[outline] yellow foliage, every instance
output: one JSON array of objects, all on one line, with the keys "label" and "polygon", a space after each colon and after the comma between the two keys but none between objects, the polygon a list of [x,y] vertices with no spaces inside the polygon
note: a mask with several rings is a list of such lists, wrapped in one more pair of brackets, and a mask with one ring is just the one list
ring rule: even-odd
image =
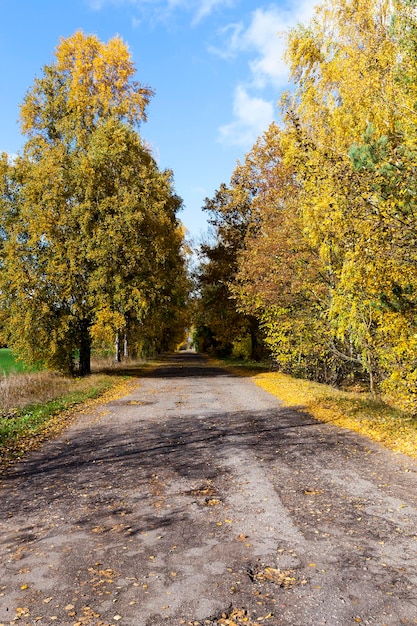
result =
[{"label": "yellow foliage", "polygon": [[22,128],[28,137],[22,157],[11,167],[3,157],[0,162],[0,229],[2,233],[0,288],[0,307],[8,314],[7,336],[16,351],[29,362],[41,362],[49,367],[73,373],[75,357],[79,360],[80,373],[88,373],[92,339],[101,344],[112,343],[121,330],[134,348],[140,340],[150,351],[168,345],[171,328],[176,343],[179,324],[183,323],[187,285],[182,247],[182,232],[176,216],[182,201],[173,191],[172,172],[160,170],[135,128],[143,119],[152,91],[134,80],[135,68],[126,45],[118,36],[103,44],[96,36],[77,33],[59,42],[54,63],[44,68],[43,75],[35,80],[21,107]]}]

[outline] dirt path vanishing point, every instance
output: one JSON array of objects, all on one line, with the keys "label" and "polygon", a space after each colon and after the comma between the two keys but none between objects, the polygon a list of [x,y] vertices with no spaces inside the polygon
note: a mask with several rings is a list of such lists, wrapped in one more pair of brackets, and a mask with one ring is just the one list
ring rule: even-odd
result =
[{"label": "dirt path vanishing point", "polygon": [[395,455],[351,432],[316,422],[306,414],[286,408],[248,379],[239,378],[214,367],[201,356],[185,353],[166,358],[165,365],[141,379],[132,395],[105,405],[80,419],[64,433],[18,464],[0,483],[0,624],[28,624],[157,626],[258,624],[301,626],[368,624],[394,626],[417,623],[417,464],[407,457]]}]

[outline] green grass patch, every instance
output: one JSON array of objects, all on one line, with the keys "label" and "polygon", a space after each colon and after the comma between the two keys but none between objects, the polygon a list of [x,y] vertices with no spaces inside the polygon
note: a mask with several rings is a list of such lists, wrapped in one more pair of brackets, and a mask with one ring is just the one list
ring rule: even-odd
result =
[{"label": "green grass patch", "polygon": [[11,350],[7,348],[0,348],[0,374],[7,375],[13,372],[19,373],[20,372],[35,371],[36,368],[30,367],[15,358]]}]

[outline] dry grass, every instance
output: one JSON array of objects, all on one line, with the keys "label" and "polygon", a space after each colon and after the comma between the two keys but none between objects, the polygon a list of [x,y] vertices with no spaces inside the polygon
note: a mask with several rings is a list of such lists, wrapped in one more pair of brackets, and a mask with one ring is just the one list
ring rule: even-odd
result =
[{"label": "dry grass", "polygon": [[29,406],[44,404],[69,393],[82,393],[103,384],[103,378],[111,373],[123,375],[125,370],[131,368],[137,368],[143,364],[136,361],[125,361],[121,363],[115,363],[113,358],[96,359],[92,360],[92,375],[84,378],[70,378],[50,371],[26,372],[18,372],[7,374],[0,374],[0,417]]},{"label": "dry grass", "polygon": [[54,373],[43,371],[42,372],[11,374],[9,376],[3,375],[0,379],[0,414],[6,414],[15,409],[19,409],[34,404],[39,404],[47,402],[55,398],[68,392],[74,381]]},{"label": "dry grass", "polygon": [[120,376],[116,370],[114,377],[99,371],[85,378],[68,378],[56,373],[45,371],[30,373],[18,373],[7,376],[3,375],[0,379],[0,418],[29,407],[42,405],[68,395],[78,395],[87,394],[94,389],[107,388],[119,382],[123,373],[120,367]]}]

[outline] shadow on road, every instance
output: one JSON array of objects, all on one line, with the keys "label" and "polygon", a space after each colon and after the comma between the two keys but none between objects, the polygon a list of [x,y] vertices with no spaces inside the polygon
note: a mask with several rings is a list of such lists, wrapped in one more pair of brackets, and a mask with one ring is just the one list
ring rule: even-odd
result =
[{"label": "shadow on road", "polygon": [[156,368],[139,366],[120,366],[116,368],[106,368],[100,369],[100,372],[112,375],[128,375],[133,377],[146,378],[165,378],[198,377],[208,378],[223,377],[236,377],[236,375],[222,368],[211,365],[209,360],[206,356],[189,351],[179,352],[180,353],[158,355],[157,360],[159,366]]},{"label": "shadow on road", "polygon": [[[14,512],[31,511],[43,506],[68,505],[81,498],[82,504],[106,503],[110,506],[116,497],[110,490],[134,491],[145,494],[150,480],[164,468],[169,468],[172,474],[192,480],[197,485],[208,480],[215,481],[220,467],[219,457],[224,458],[238,450],[244,457],[245,451],[250,451],[266,461],[273,461],[285,456],[285,463],[296,467],[300,460],[319,454],[331,457],[340,450],[340,444],[348,444],[351,433],[326,427],[326,434],[320,433],[320,425],[309,416],[293,409],[278,408],[273,410],[212,414],[201,419],[179,415],[160,422],[132,421],[114,429],[108,424],[99,423],[76,432],[71,440],[51,442],[13,470],[8,479],[19,483],[19,489],[8,502],[3,501],[3,510]],[[150,525],[147,518],[143,524]]]}]

